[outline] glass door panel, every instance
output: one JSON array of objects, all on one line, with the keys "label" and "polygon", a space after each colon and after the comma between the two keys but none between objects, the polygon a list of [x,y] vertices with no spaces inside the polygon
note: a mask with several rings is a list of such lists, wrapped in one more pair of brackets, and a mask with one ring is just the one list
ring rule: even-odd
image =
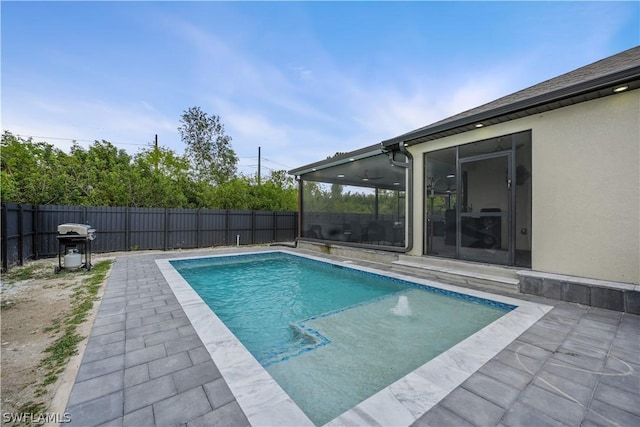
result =
[{"label": "glass door panel", "polygon": [[427,194],[427,225],[426,234],[427,246],[427,254],[453,258],[456,256],[456,220],[455,216],[456,196],[452,189],[446,194]]},{"label": "glass door panel", "polygon": [[425,254],[452,258],[456,258],[456,222],[457,190],[456,169],[457,149],[454,147],[425,154],[425,240]]},{"label": "glass door panel", "polygon": [[458,202],[458,221],[457,250],[459,259],[491,263],[512,264],[513,250],[511,243],[511,206],[512,202],[511,193],[512,189],[511,154],[505,152],[478,156],[459,160],[458,168],[460,195]]}]

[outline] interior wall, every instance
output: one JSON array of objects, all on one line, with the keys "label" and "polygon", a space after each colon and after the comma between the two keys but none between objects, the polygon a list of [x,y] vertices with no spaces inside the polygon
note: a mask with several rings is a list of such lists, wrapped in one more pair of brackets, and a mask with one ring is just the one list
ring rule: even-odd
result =
[{"label": "interior wall", "polygon": [[[505,182],[507,162],[505,157],[488,159],[477,162],[465,163],[465,168],[468,172],[468,204],[473,207],[473,212],[479,212],[485,208],[499,208],[503,213],[508,211],[508,199],[506,195],[506,182]],[[508,222],[506,217],[501,220],[501,248],[507,249],[509,244],[508,239]]]},{"label": "interior wall", "polygon": [[422,255],[424,247],[424,153],[494,137],[528,130],[532,130],[532,215],[531,222],[532,270],[640,284],[640,222],[639,218],[640,202],[640,90],[634,90],[483,128],[409,147],[414,160],[414,224],[413,231],[414,245],[410,255]]}]

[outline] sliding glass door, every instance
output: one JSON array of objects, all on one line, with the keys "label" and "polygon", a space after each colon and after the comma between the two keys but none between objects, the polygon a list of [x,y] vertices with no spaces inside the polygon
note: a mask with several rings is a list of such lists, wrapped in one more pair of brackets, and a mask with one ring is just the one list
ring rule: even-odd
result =
[{"label": "sliding glass door", "polygon": [[424,207],[425,217],[424,253],[428,255],[497,264],[514,265],[524,267],[531,267],[531,205],[532,201],[531,170],[531,131],[524,132],[498,137],[425,153],[424,188]]},{"label": "sliding glass door", "polygon": [[426,178],[425,193],[425,210],[426,214],[425,237],[426,254],[443,257],[456,258],[456,218],[458,193],[456,176],[457,160],[457,148],[451,148],[429,153],[425,165]]},{"label": "sliding glass door", "polygon": [[456,244],[459,259],[499,264],[512,264],[513,256],[513,249],[511,244],[512,180],[512,173],[511,169],[512,157],[510,152],[499,152],[460,159],[458,163],[458,169],[460,196],[458,203],[458,210],[457,222],[460,226]]}]

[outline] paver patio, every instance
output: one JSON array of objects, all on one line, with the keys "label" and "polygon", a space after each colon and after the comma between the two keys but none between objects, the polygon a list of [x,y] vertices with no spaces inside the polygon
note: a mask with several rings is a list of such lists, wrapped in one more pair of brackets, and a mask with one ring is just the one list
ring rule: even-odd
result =
[{"label": "paver patio", "polygon": [[[155,259],[239,252],[235,248],[193,252],[172,252],[117,257],[113,267],[67,406],[72,425],[83,426],[95,425],[158,426],[177,425],[200,426],[242,426],[249,422],[156,264]],[[517,298],[554,305],[552,310],[415,422],[415,426],[558,425],[640,425],[640,316],[522,295]],[[357,261],[356,263],[382,269],[390,267]]]}]

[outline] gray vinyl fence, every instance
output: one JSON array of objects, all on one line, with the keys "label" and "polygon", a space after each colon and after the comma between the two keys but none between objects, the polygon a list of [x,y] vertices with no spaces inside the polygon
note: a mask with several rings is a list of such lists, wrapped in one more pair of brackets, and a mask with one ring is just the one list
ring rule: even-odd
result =
[{"label": "gray vinyl fence", "polygon": [[1,245],[2,269],[6,272],[11,265],[22,264],[24,260],[57,256],[59,248],[57,237],[57,225],[64,223],[90,224],[97,231],[91,248],[93,253],[152,249],[165,250],[234,245],[239,241],[240,245],[292,241],[297,237],[298,212],[251,211],[243,210],[144,208],[126,207],[101,207],[38,205],[24,205],[12,203],[1,203]]}]

